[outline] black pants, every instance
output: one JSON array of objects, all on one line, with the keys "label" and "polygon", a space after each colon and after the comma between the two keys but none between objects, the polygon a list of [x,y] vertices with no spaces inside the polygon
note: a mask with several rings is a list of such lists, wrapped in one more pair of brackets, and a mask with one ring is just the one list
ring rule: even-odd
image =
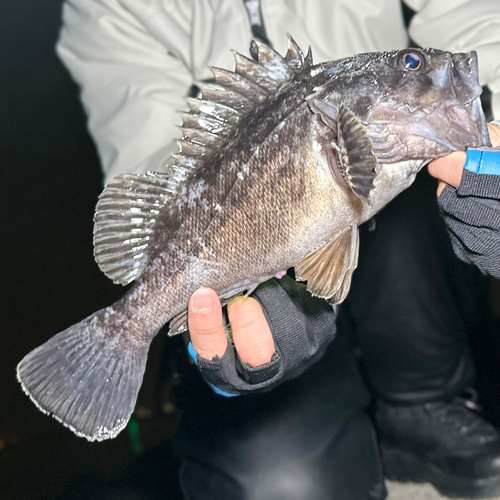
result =
[{"label": "black pants", "polygon": [[436,202],[436,182],[425,171],[418,175],[414,185],[400,195],[375,218],[375,229],[370,231],[370,223],[361,227],[359,265],[354,274],[352,287],[343,310],[351,318],[358,343],[362,348],[368,381],[378,396],[395,403],[417,403],[446,399],[455,395],[474,380],[474,371],[469,344],[469,335],[479,336],[490,325],[487,294],[488,281],[477,269],[458,260],[455,256]]},{"label": "black pants", "polygon": [[422,402],[443,399],[457,394],[472,381],[474,374],[467,336],[481,327],[477,325],[478,311],[484,316],[484,285],[478,273],[455,258],[435,201],[435,182],[424,174],[420,174],[415,184],[376,216],[376,230],[362,229],[359,264],[348,299],[341,309],[338,324],[338,335],[324,358],[298,379],[285,383],[269,393],[226,400],[214,395],[196,379],[188,390],[189,400],[184,401],[185,417],[177,438],[178,447],[186,458],[181,473],[181,484],[186,499],[269,500],[363,500],[382,477],[373,431],[363,411],[368,403],[368,396],[353,356],[354,341],[361,345],[368,382],[378,396],[396,403]]}]

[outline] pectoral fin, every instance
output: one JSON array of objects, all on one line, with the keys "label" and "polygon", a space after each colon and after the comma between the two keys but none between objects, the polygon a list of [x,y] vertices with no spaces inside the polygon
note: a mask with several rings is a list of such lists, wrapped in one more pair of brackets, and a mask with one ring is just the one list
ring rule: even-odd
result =
[{"label": "pectoral fin", "polygon": [[374,148],[372,140],[368,135],[367,128],[353,111],[342,102],[341,95],[335,92],[329,84],[318,88],[314,94],[306,99],[312,111],[320,116],[321,121],[335,133],[337,140],[327,145],[337,152],[334,162],[331,167],[336,178],[341,175],[343,180],[360,199],[367,201],[376,174],[375,170],[378,163],[377,158],[374,153]]},{"label": "pectoral fin", "polygon": [[345,229],[319,248],[301,260],[295,267],[295,273],[298,280],[307,281],[307,287],[311,294],[328,300],[333,304],[338,304],[344,300],[349,290],[353,271],[357,266],[359,241],[357,225],[352,225]]},{"label": "pectoral fin", "polygon": [[340,168],[344,179],[355,194],[366,202],[373,186],[373,182],[376,174],[377,159],[373,153],[373,143],[367,135],[366,127],[348,107],[340,105],[337,122],[338,127],[337,134],[337,149],[339,156]]}]

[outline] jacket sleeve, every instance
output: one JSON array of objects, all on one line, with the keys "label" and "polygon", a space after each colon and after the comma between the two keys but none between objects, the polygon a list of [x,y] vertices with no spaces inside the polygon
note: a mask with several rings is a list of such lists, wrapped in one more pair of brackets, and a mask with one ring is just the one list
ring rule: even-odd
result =
[{"label": "jacket sleeve", "polygon": [[410,37],[418,44],[423,47],[431,47],[454,52],[467,52],[474,50],[478,52],[479,66],[479,79],[482,86],[487,85],[492,93],[492,111],[495,119],[500,119],[500,1],[496,0],[404,0],[404,2],[416,12],[410,23],[409,30]]},{"label": "jacket sleeve", "polygon": [[[182,57],[182,49],[176,50],[176,46],[186,45],[188,26],[176,26],[175,19],[167,35],[172,39],[169,48],[159,41],[146,29],[132,9],[126,9],[127,2],[115,0],[68,0],[63,7],[63,26],[57,46],[57,52],[81,88],[81,96],[88,119],[88,127],[97,146],[104,173],[108,182],[116,175],[124,172],[143,173],[148,170],[160,170],[162,165],[177,148],[174,138],[178,138],[181,119],[178,110],[186,108],[185,99],[193,80],[186,61]],[[144,16],[154,16],[154,12],[143,12]]]},{"label": "jacket sleeve", "polygon": [[476,265],[481,271],[500,278],[500,148],[483,148],[468,150],[467,159],[460,186],[457,190],[447,185],[438,199],[444,218],[449,230],[454,250],[461,260]]}]

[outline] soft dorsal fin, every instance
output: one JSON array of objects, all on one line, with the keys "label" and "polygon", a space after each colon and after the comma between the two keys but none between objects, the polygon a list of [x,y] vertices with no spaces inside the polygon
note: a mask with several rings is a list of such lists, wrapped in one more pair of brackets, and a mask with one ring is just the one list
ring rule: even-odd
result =
[{"label": "soft dorsal fin", "polygon": [[103,273],[116,283],[125,285],[135,280],[142,273],[147,261],[153,228],[160,210],[170,197],[175,193],[177,186],[171,183],[168,175],[149,172],[143,175],[130,174],[119,175],[110,183],[106,187],[101,195],[97,204],[94,220],[94,253],[96,261]]},{"label": "soft dorsal fin", "polygon": [[189,99],[190,111],[183,114],[182,136],[179,153],[174,156],[172,168],[178,168],[182,175],[188,163],[191,170],[201,168],[224,143],[245,116],[268,97],[298,74],[313,65],[310,50],[305,57],[293,38],[289,37],[289,48],[285,58],[260,41],[252,41],[251,53],[256,55],[256,60],[248,58],[236,52],[234,54],[236,64],[234,72],[218,68],[211,68],[215,78],[215,83],[198,83],[202,93],[202,99]]},{"label": "soft dorsal fin", "polygon": [[351,277],[353,272],[357,266],[359,242],[357,225],[353,225],[346,228],[320,247],[302,259],[295,267],[295,275],[298,280],[307,281],[307,289],[315,296],[329,300],[333,304],[338,304],[344,300],[350,287]]}]

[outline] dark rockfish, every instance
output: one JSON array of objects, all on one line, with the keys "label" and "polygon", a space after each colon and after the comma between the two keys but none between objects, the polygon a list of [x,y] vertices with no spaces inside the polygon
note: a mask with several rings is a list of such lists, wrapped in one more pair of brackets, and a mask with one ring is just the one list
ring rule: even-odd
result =
[{"label": "dark rockfish", "polygon": [[168,174],[122,175],[110,182],[98,202],[95,220],[95,257],[102,271],[117,283],[127,284],[136,279],[136,284],[121,300],[62,332],[26,356],[18,366],[18,378],[25,391],[42,411],[51,414],[78,435],[93,441],[114,437],[124,428],[133,409],[142,380],[149,344],[160,328],[172,319],[172,334],[185,328],[188,298],[200,286],[212,287],[226,300],[242,292],[250,293],[257,285],[294,266],[298,279],[307,280],[310,292],[335,304],[344,300],[358,256],[358,227],[413,182],[418,171],[428,160],[470,147],[490,144],[481,105],[475,54],[456,54],[430,49],[365,54],[313,66],[310,53],[305,57],[292,39],[285,58],[260,43],[252,44],[255,61],[236,54],[236,72],[214,69],[216,83],[202,84],[203,99],[190,99],[190,111],[184,115],[183,138]]}]

